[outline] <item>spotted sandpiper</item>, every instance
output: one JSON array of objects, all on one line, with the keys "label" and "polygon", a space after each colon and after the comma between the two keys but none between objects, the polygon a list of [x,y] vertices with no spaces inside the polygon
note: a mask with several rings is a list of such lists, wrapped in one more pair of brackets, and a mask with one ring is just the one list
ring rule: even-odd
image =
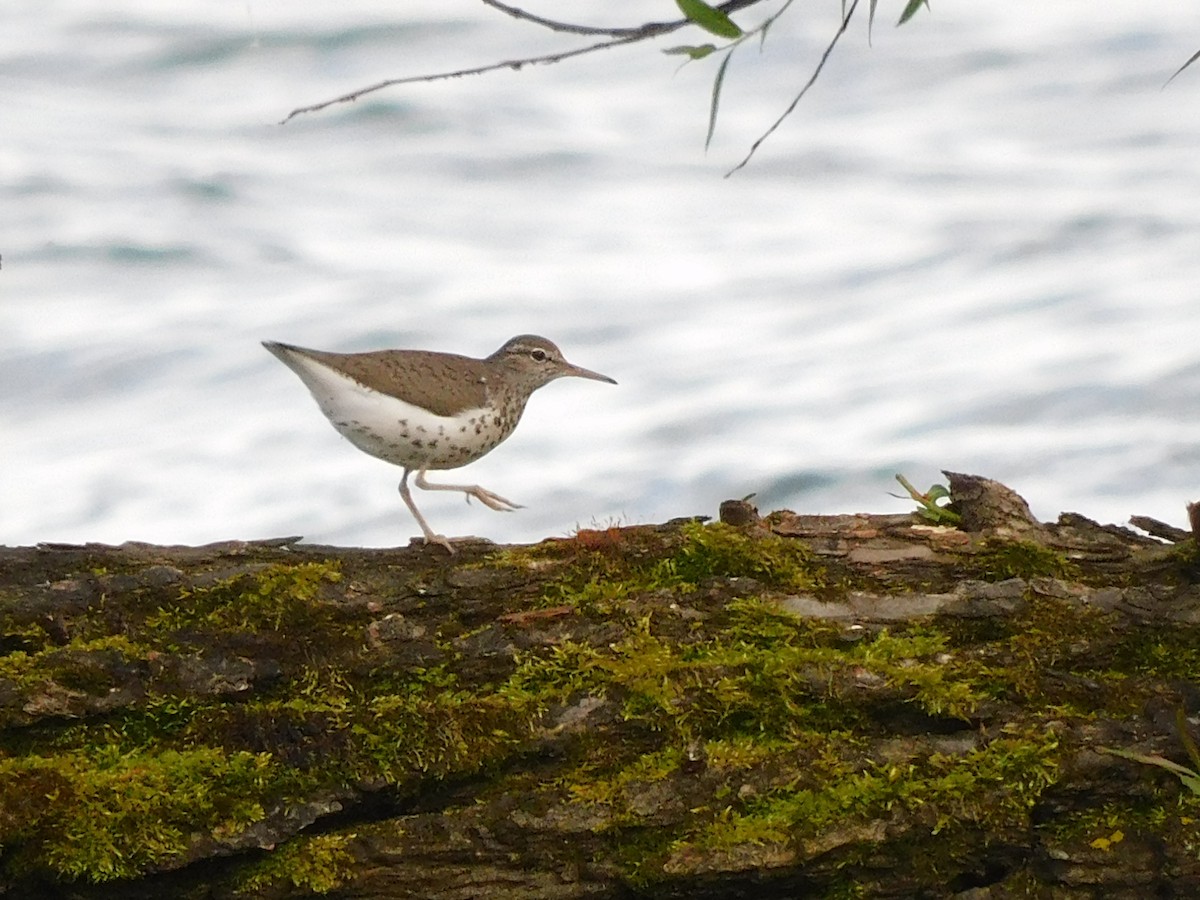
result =
[{"label": "spotted sandpiper", "polygon": [[315,398],[322,412],[342,435],[362,451],[404,468],[398,491],[421,528],[426,544],[435,543],[455,552],[448,538],[433,532],[414,503],[408,485],[409,474],[416,471],[415,486],[428,490],[460,491],[497,511],[510,511],[520,506],[478,485],[433,484],[426,481],[426,470],[454,469],[481,458],[513,432],[533,391],[560,377],[573,376],[614,383],[613,379],[567,362],[556,345],[541,336],[523,335],[512,338],[484,360],[446,353],[415,350],[385,350],[350,354],[313,350],[266,340],[263,345],[298,375]]}]

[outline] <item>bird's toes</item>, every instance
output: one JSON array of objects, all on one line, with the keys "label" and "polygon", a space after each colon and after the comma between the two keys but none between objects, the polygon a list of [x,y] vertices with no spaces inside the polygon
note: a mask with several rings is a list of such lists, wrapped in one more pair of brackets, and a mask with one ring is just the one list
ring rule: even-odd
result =
[{"label": "bird's toes", "polygon": [[479,501],[493,510],[502,511],[511,511],[521,506],[499,495],[477,486],[473,490],[469,492],[468,496],[475,496]]},{"label": "bird's toes", "polygon": [[456,554],[456,551],[447,537],[443,535],[434,534],[425,537],[424,542],[426,546],[433,544],[439,545],[452,555]]}]

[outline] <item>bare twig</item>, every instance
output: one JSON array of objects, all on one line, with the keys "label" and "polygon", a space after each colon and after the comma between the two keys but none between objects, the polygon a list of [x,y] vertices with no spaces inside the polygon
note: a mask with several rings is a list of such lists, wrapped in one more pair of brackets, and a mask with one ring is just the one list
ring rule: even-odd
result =
[{"label": "bare twig", "polygon": [[361,97],[388,87],[405,84],[446,80],[481,74],[504,69],[518,70],[527,65],[552,64],[570,58],[644,39],[645,35],[637,34],[605,41],[569,51],[496,63],[448,72],[389,79],[319,103],[292,110],[280,124],[285,124],[297,115],[321,110],[340,103],[357,101]]},{"label": "bare twig", "polygon": [[611,37],[621,37],[640,32],[656,23],[649,23],[633,28],[611,28],[581,25],[553,20],[538,16],[516,7],[494,0],[480,0],[484,5],[489,6],[520,20],[536,24],[557,32],[585,35],[605,35]]},{"label": "bare twig", "polygon": [[[484,5],[494,8],[515,18],[533,23],[557,32],[585,35],[605,35],[611,37],[626,37],[634,35],[655,36],[680,27],[680,22],[658,23],[647,23],[634,27],[601,27],[581,25],[548,19],[496,0],[480,0]],[[727,14],[757,4],[763,0],[727,0],[729,1],[716,7]]]},{"label": "bare twig", "polygon": [[826,48],[813,72],[808,80],[786,109],[766,131],[754,142],[744,158],[725,174],[726,179],[745,166],[765,140],[773,134],[786,118],[790,116],[806,93],[814,84],[841,37],[845,33],[860,0],[853,0],[843,17],[839,28]]}]

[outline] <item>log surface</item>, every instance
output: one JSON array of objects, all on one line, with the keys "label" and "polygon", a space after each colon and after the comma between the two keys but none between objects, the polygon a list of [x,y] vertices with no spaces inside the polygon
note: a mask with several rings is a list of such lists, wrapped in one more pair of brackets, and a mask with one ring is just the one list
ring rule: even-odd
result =
[{"label": "log surface", "polygon": [[1186,534],[1175,544],[1071,514],[1040,524],[1015,492],[987,479],[948,473],[957,528],[909,515],[761,516],[744,500],[722,504],[722,519],[591,531],[526,548],[466,544],[451,558],[440,547],[369,550],[306,545],[293,538],[180,548],[139,544],[0,548],[0,888],[11,897],[399,898],[782,897],[1188,897],[1200,880],[1200,798],[1187,781],[1200,692],[1200,553]]}]

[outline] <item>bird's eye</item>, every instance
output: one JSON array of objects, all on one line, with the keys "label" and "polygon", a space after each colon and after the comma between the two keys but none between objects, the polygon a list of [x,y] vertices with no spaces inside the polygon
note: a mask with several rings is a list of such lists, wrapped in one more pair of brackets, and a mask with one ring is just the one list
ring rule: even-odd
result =
[{"label": "bird's eye", "polygon": [[530,356],[536,361],[543,362],[547,359],[547,355],[545,351],[540,349],[536,349],[530,352]]}]

